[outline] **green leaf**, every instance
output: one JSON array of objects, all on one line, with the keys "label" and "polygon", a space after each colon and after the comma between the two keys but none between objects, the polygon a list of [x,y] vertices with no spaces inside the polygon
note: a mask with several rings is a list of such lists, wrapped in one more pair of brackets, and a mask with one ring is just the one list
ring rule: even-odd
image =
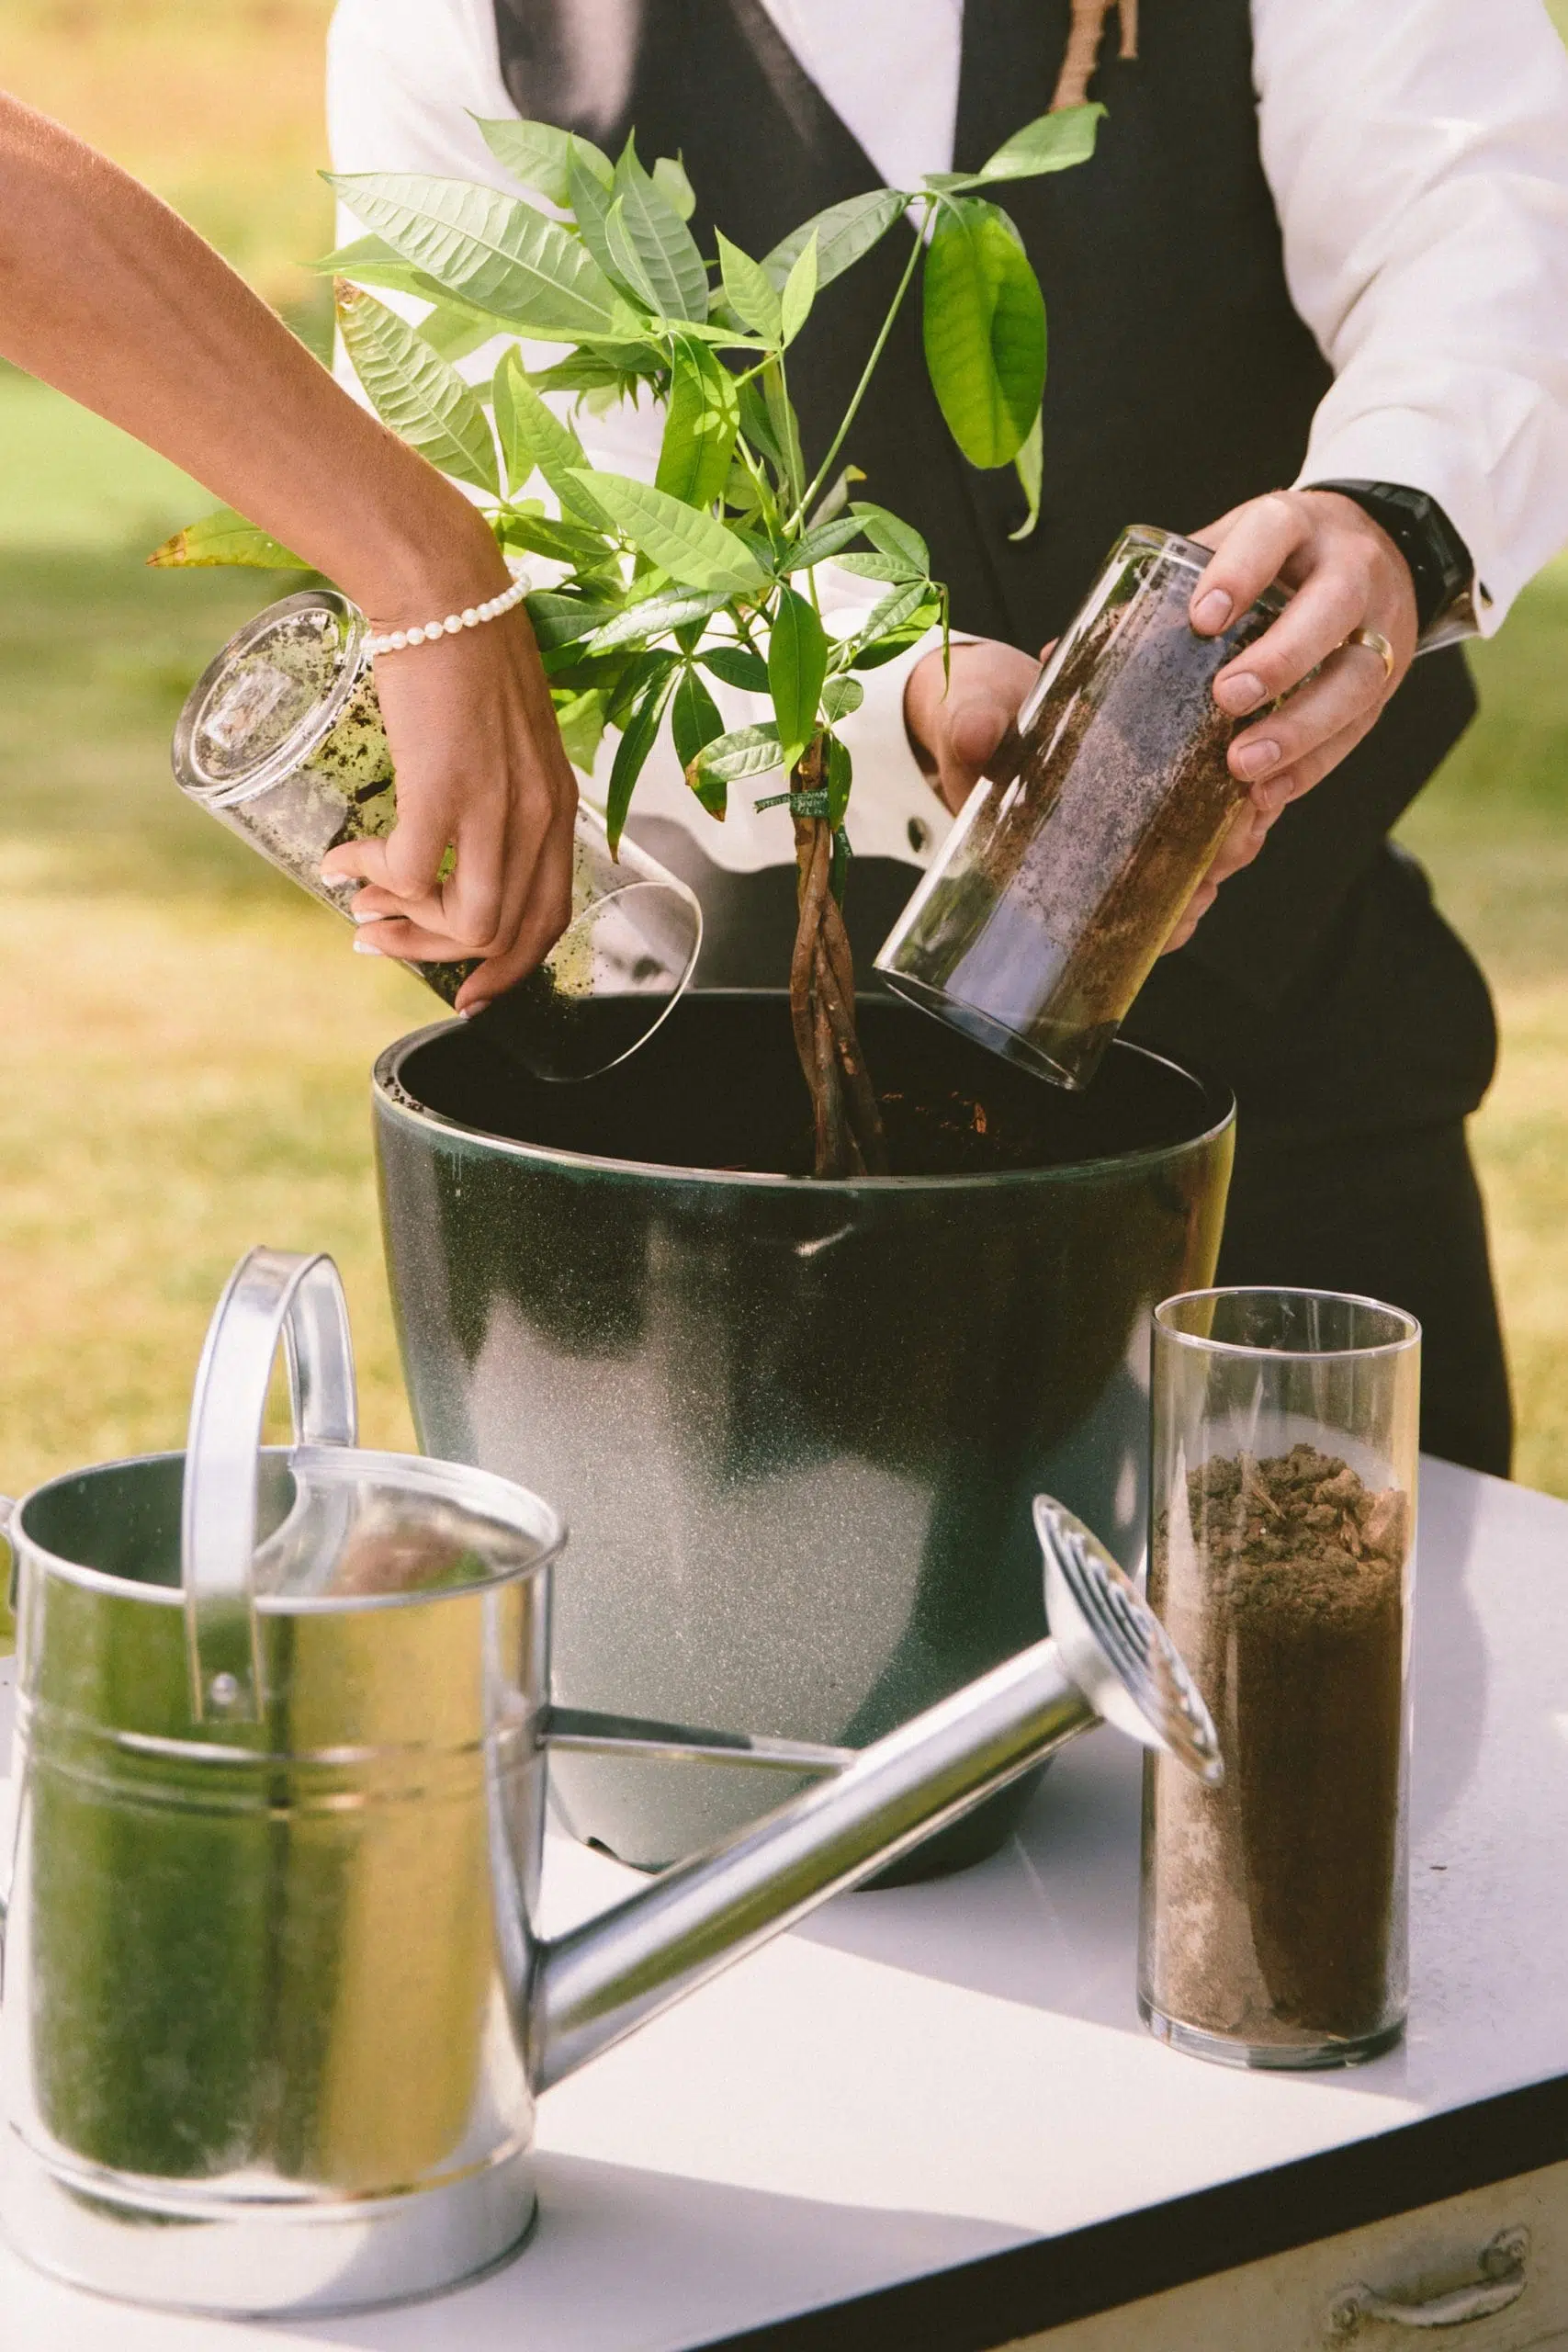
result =
[{"label": "green leaf", "polygon": [[781,592],[769,639],[768,676],[785,764],[794,766],[816,731],[818,703],[826,675],[829,648],[823,626],[812,605],[787,585]]},{"label": "green leaf", "polygon": [[541,394],[556,391],[570,393],[617,392],[622,398],[637,394],[642,381],[655,379],[668,367],[667,357],[651,344],[587,345],[547,368],[528,371],[530,381]]},{"label": "green leaf", "polygon": [[[873,670],[897,658],[919,639],[941,615],[942,605],[923,583],[916,583],[926,599],[892,627],[868,627],[860,639],[852,641],[849,668],[862,672]],[[901,597],[916,591],[897,592]]]},{"label": "green leaf", "polygon": [[605,724],[606,695],[602,688],[590,688],[562,694],[558,700],[552,695],[557,721],[569,759],[581,771],[591,775]]},{"label": "green leaf", "polygon": [[414,175],[326,175],[358,218],[446,289],[546,339],[570,341],[596,337],[635,341],[639,325],[582,242],[525,201],[461,181]]},{"label": "green leaf", "polygon": [[774,435],[766,401],[756,380],[749,379],[739,385],[741,431],[751,449],[764,458],[782,480],[785,470],[784,454]]},{"label": "green leaf", "polygon": [[671,397],[656,476],[656,487],[686,504],[705,508],[724,495],[739,423],[739,398],[735,378],[705,344],[680,335],[673,341]]},{"label": "green leaf", "polygon": [[818,503],[809,522],[812,528],[827,524],[841,514],[848,503],[852,484],[864,481],[865,475],[862,469],[852,465],[847,465],[842,469]]},{"label": "green leaf", "polygon": [[761,588],[765,577],[761,566],[741,540],[709,514],[686,506],[652,485],[616,474],[585,469],[577,476],[591,497],[628,540],[680,584],[741,594]]},{"label": "green leaf", "polygon": [[579,570],[602,565],[615,554],[615,547],[601,534],[564,518],[560,519],[513,507],[502,510],[495,528],[503,546],[521,548]]},{"label": "green leaf", "polygon": [[643,643],[693,621],[704,621],[728,601],[725,591],[666,590],[629,605],[596,630],[584,650],[595,655]]},{"label": "green leaf", "polygon": [[444,472],[497,495],[501,494],[494,443],[488,419],[475,393],[407,322],[363,289],[341,281],[337,292],[337,318],[346,348],[366,393],[382,420]]},{"label": "green leaf", "polygon": [[[639,162],[630,141],[615,166],[614,184],[620,224],[642,276],[631,282],[650,287],[652,306],[664,319],[706,322],[709,295],[706,269],[696,243],[681,213]],[[608,230],[611,249],[619,262],[616,208],[612,208]]]},{"label": "green leaf", "polygon": [[743,322],[772,345],[778,345],[784,339],[780,295],[768,273],[720,231],[716,235],[724,292],[731,309]]},{"label": "green leaf", "polygon": [[817,214],[790,233],[765,256],[761,266],[776,288],[783,288],[794,266],[815,234],[818,243],[818,288],[826,287],[871,250],[903,214],[911,199],[900,191],[878,189],[843,200]]},{"label": "green leaf", "polygon": [[848,748],[835,736],[829,735],[826,741],[827,818],[832,831],[836,833],[842,828],[848,805],[852,779],[852,761]]},{"label": "green leaf", "polygon": [[877,552],[874,553],[849,553],[839,559],[840,568],[853,574],[882,582],[908,582],[912,575],[911,566],[907,560]]},{"label": "green leaf", "polygon": [[606,803],[605,819],[612,854],[616,851],[629,808],[633,789],[657,739],[663,713],[680,667],[677,656],[672,653],[649,659],[661,664],[652,669],[634,703],[614,760]]},{"label": "green leaf", "polygon": [[604,515],[581,480],[588,460],[575,431],[557,415],[529,380],[515,345],[504,354],[495,374],[493,398],[495,422],[512,492],[520,491],[536,469],[566,508],[603,534]]},{"label": "green leaf", "polygon": [[524,602],[541,652],[551,652],[583,639],[615,616],[618,607],[610,604],[547,590],[533,592]]},{"label": "green leaf", "polygon": [[818,290],[818,235],[814,232],[791,269],[781,296],[782,341],[786,346],[795,339],[808,317]]},{"label": "green leaf", "polygon": [[863,705],[865,690],[855,678],[841,676],[828,680],[823,692],[823,706],[829,721],[835,724],[851,715]]},{"label": "green leaf", "polygon": [[765,693],[768,688],[767,665],[761,656],[746,647],[725,644],[705,650],[698,658],[716,675],[732,687],[752,693]]},{"label": "green leaf", "polygon": [[706,745],[719,738],[725,731],[723,717],[707,688],[694,669],[684,669],[674,693],[671,707],[671,723],[674,744],[682,770],[688,770]]},{"label": "green leaf", "polygon": [[613,277],[654,317],[660,313],[660,301],[630,234],[624,204],[618,196],[610,204],[604,224],[604,249]]},{"label": "green leaf", "polygon": [[491,340],[497,333],[497,322],[476,313],[469,305],[451,301],[443,297],[416,325],[416,333],[444,358],[453,366]]},{"label": "green leaf", "polygon": [[303,571],[312,568],[231,507],[223,506],[186,526],[158,546],[145,560],[152,568],[179,568],[231,566]]},{"label": "green leaf", "polygon": [[1021,541],[1028,538],[1035,528],[1039,518],[1043,484],[1043,419],[1038,412],[1032,425],[1014,461],[1015,469],[1027,501],[1027,514],[1020,526],[1009,535],[1010,541]]},{"label": "green leaf", "polygon": [[771,435],[784,459],[784,476],[793,500],[797,501],[803,496],[806,478],[796,415],[786,390],[783,369],[778,360],[770,358],[761,368],[760,377]]},{"label": "green leaf", "polygon": [[1049,113],[1033,120],[1009,138],[981,167],[977,177],[984,182],[1019,179],[1073,167],[1089,160],[1094,152],[1099,121],[1107,113],[1103,105],[1089,103]]},{"label": "green leaf", "polygon": [[1017,456],[1040,409],[1045,372],[1045,314],[1041,290],[1012,224],[998,208],[978,198],[957,198],[942,202],[924,266],[924,343],[931,379],[953,437],[971,464],[987,469],[1002,466]]},{"label": "green leaf", "polygon": [[860,634],[867,640],[899,629],[931,597],[929,583],[918,582],[908,586],[896,589],[873,610]]},{"label": "green leaf", "polygon": [[655,161],[651,177],[682,220],[690,220],[695,209],[695,195],[681,158],[660,157]]},{"label": "green leaf", "polygon": [[492,334],[506,323],[495,314],[453,295],[426,272],[402,257],[380,237],[368,234],[308,265],[313,272],[386,290],[404,292],[430,303],[442,305],[454,312],[464,311],[476,324],[484,323]]},{"label": "green leaf", "polygon": [[838,556],[839,552],[863,535],[863,527],[857,517],[842,515],[808,530],[788,553],[787,571],[791,573],[806,571]]},{"label": "green leaf", "polygon": [[920,534],[912,526],[881,506],[859,501],[852,507],[873,546],[888,557],[900,559],[906,563],[906,576],[929,576],[931,565],[929,548]]},{"label": "green leaf", "polygon": [[649,650],[583,663],[585,673],[597,669],[616,673],[616,681],[610,695],[608,708],[609,723],[623,729],[649,681],[668,676],[678,658],[667,649]]},{"label": "green leaf", "polygon": [[714,740],[700,754],[698,764],[704,773],[726,783],[740,781],[773,771],[783,764],[783,752],[776,729],[771,722],[735,729]]},{"label": "green leaf", "polygon": [[[574,136],[549,123],[512,119],[488,119],[473,118],[490,150],[506,171],[554,204],[569,206],[568,164]],[[575,136],[576,152],[607,187],[614,172],[610,160],[587,140]]]},{"label": "green leaf", "polygon": [[569,146],[568,180],[570,208],[583,243],[599,266],[613,281],[616,274],[607,240],[607,225],[613,199],[613,182],[602,182],[595,170],[578,150],[578,143],[574,137]]}]

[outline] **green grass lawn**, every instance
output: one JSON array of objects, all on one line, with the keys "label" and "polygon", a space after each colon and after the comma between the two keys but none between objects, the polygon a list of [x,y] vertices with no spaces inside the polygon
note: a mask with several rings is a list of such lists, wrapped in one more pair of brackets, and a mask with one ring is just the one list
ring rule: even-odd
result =
[{"label": "green grass lawn", "polygon": [[[0,1485],[12,1491],[77,1462],[180,1442],[201,1331],[229,1265],[253,1242],[330,1248],[343,1264],[354,1304],[367,1438],[400,1444],[409,1438],[379,1256],[369,1153],[366,1075],[378,1046],[438,1009],[413,979],[350,954],[348,933],[177,796],[167,774],[168,736],[187,684],[234,627],[276,587],[265,575],[148,573],[139,560],[149,543],[203,508],[203,495],[164,465],[14,374],[0,377],[0,692],[6,712],[0,808],[6,1018],[0,1031]],[[1497,986],[1506,1038],[1502,1078],[1478,1125],[1518,1385],[1521,1477],[1568,1495],[1568,829],[1562,823],[1568,738],[1568,568],[1534,587],[1500,640],[1477,653],[1487,712],[1405,827]]]}]

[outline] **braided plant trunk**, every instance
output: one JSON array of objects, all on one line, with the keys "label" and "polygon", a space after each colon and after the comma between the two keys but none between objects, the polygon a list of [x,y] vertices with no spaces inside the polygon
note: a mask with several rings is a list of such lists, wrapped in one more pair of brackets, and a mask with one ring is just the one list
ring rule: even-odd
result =
[{"label": "braided plant trunk", "polygon": [[[818,1179],[888,1173],[888,1158],[878,1105],[857,1033],[852,959],[840,906],[833,889],[833,835],[827,818],[796,814],[795,823],[799,913],[790,976],[790,1003],[795,1046],[813,1106],[815,1127],[814,1176]],[[819,741],[805,754],[791,780],[797,793],[819,793],[821,755]]]}]

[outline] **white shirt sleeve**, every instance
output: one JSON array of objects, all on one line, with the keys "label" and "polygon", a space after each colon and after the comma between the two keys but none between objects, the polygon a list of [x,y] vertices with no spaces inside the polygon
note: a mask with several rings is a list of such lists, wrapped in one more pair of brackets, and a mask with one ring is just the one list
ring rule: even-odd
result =
[{"label": "white shirt sleeve", "polygon": [[1334,478],[1390,481],[1422,489],[1442,504],[1475,561],[1477,620],[1490,635],[1526,581],[1568,540],[1568,53],[1537,0],[1252,0],[1262,161],[1280,220],[1291,297],[1334,368],[1337,379],[1316,413],[1301,483]]}]

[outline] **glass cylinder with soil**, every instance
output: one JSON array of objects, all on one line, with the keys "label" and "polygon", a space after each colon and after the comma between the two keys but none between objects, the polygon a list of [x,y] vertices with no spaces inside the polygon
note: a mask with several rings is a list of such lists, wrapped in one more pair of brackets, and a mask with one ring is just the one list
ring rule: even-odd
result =
[{"label": "glass cylinder with soil", "polygon": [[1275,587],[1216,637],[1199,636],[1188,619],[1190,598],[1213,550],[1168,533],[1138,525],[1124,531],[1018,716],[1021,764],[1010,782],[982,779],[876,962],[890,988],[999,1053],[1070,1089],[1087,1085],[1212,858],[1247,787],[1230,775],[1225,757],[1238,723],[1217,707],[1211,689],[1220,670],[1269,627],[1287,598]]},{"label": "glass cylinder with soil", "polygon": [[1239,1289],[1193,1293],[1162,1304],[1154,1321],[1149,1600],[1189,1660],[1218,1729],[1226,1774],[1222,1787],[1188,1790],[1154,1757],[1145,1763],[1139,2007],[1155,2034],[1190,2053],[1253,2068],[1325,2067],[1368,2059],[1399,2039],[1406,2009],[1407,1665],[1416,1500],[1420,1327],[1405,1313],[1370,1300],[1307,1291]]},{"label": "glass cylinder with soil", "polygon": [[[182,790],[318,900],[350,917],[361,883],[321,876],[323,856],[344,842],[387,836],[398,820],[394,769],[379,707],[365,615],[336,591],[316,587],[267,606],[231,639],[191,690],[176,729],[171,757]],[[538,967],[476,1014],[488,1038],[532,1075],[557,1081],[579,1081],[613,1067],[649,1038],[678,1001],[694,970],[702,935],[701,907],[689,888],[628,842],[613,856],[603,820],[591,808],[580,805],[574,836],[571,921]],[[407,964],[446,1004],[453,1004],[479,959]]]}]

